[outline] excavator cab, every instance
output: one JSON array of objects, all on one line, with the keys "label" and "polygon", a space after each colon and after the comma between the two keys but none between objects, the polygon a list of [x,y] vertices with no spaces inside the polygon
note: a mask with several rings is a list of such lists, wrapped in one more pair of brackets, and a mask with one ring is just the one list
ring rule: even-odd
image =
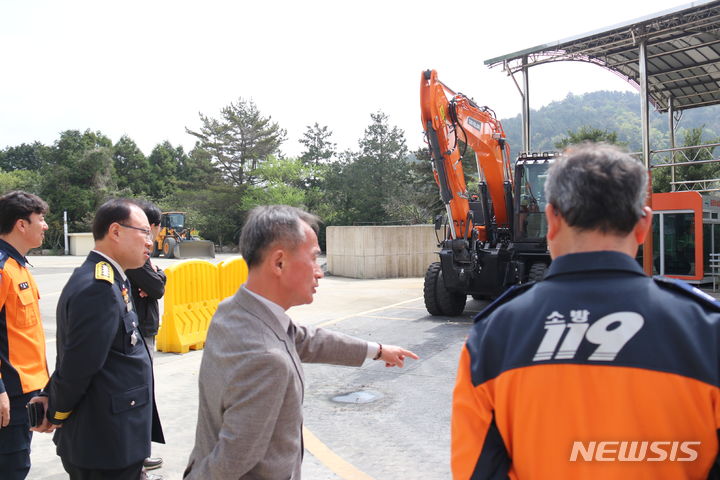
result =
[{"label": "excavator cab", "polygon": [[517,219],[515,223],[514,242],[537,243],[545,250],[545,237],[547,233],[547,220],[545,216],[545,208],[547,203],[545,198],[544,185],[548,169],[552,161],[558,155],[555,153],[537,153],[533,154],[523,154],[517,159],[515,167],[515,193],[514,197]]}]

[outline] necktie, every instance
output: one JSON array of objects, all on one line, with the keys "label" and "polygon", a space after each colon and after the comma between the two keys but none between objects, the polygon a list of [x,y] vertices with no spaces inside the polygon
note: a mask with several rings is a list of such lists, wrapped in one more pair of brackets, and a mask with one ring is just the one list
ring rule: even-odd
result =
[{"label": "necktie", "polygon": [[296,327],[292,321],[290,321],[287,331],[287,333],[292,343],[296,342],[295,341],[296,334],[297,330]]}]

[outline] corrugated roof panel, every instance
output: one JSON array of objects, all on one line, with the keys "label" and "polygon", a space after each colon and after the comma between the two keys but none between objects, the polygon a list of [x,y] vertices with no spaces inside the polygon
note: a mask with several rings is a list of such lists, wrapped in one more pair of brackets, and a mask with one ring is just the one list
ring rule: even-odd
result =
[{"label": "corrugated roof panel", "polygon": [[485,61],[491,67],[502,65],[512,73],[521,70],[523,58],[527,59],[528,67],[554,61],[573,60],[595,63],[620,75],[635,87],[639,84],[638,43],[643,37],[646,41],[647,51],[648,89],[651,101],[659,111],[667,109],[668,97],[672,96],[674,109],[679,110],[720,103],[720,0],[692,3],[618,25],[567,39],[542,45]]}]

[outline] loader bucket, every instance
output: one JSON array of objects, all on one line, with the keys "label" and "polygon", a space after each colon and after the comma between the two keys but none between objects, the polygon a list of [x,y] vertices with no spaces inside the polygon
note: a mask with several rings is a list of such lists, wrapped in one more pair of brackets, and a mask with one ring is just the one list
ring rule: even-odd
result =
[{"label": "loader bucket", "polygon": [[175,256],[178,258],[197,258],[206,257],[215,258],[215,248],[213,242],[208,240],[185,240],[176,245],[175,250]]}]

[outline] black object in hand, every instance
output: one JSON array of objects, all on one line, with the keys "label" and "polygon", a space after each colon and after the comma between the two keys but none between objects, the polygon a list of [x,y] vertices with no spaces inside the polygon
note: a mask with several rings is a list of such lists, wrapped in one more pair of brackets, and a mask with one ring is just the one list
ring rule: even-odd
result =
[{"label": "black object in hand", "polygon": [[45,415],[45,409],[43,403],[39,402],[33,402],[26,405],[27,412],[31,428],[34,427],[39,427],[43,423]]}]

